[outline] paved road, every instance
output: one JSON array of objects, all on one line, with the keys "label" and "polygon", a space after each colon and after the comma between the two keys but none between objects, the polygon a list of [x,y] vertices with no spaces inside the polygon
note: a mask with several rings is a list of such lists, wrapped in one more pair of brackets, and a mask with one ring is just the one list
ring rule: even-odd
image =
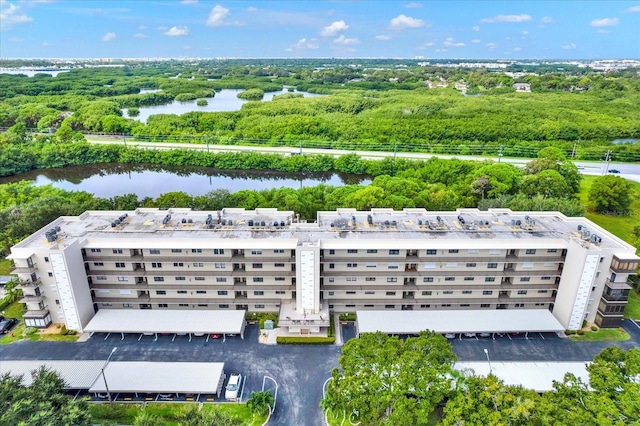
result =
[{"label": "paved road", "polygon": [[[136,337],[130,336],[124,341],[120,341],[120,335],[111,335],[105,342],[104,335],[96,335],[83,343],[39,342],[23,341],[0,347],[0,359],[73,359],[106,359],[114,346],[119,347],[111,359],[133,361],[194,361],[225,362],[226,373],[243,372],[247,377],[243,400],[249,398],[251,391],[260,391],[264,374],[273,377],[279,386],[276,411],[270,425],[301,425],[318,426],[323,424],[322,415],[318,405],[322,397],[322,385],[336,365],[341,349],[336,346],[266,346],[258,343],[258,330],[256,325],[247,327],[245,339],[229,338],[226,342],[196,338],[190,343],[186,337],[178,338],[172,342],[170,337],[162,336],[155,343],[152,337],[145,337],[139,342]],[[628,342],[573,342],[568,339],[547,335],[545,339],[535,333],[529,338],[466,339],[450,341],[460,361],[482,361],[487,359],[483,349],[487,348],[493,361],[589,361],[604,348],[611,345],[617,345],[625,349],[640,347],[640,324],[627,320],[622,324],[632,337]],[[341,332],[345,341],[355,336],[354,325],[350,324]]]},{"label": "paved road", "polygon": [[[285,155],[299,151],[288,147],[264,147],[229,145],[212,145],[181,143],[147,142],[128,141],[126,145],[149,149],[159,149],[163,150],[176,149],[189,149],[216,152],[233,152],[256,151],[264,153],[279,153]],[[364,159],[379,159],[394,156],[393,152],[339,150],[335,149],[303,148],[302,153],[316,155],[320,154],[338,156],[354,152]],[[446,159],[457,158],[464,160],[471,160],[482,161],[492,158],[488,157],[429,154],[399,152],[394,155],[400,158],[424,160],[433,157]],[[620,171],[619,176],[640,182],[640,163],[612,163],[608,164],[608,169],[614,169]],[[605,162],[575,162],[581,174],[596,175],[602,175],[604,172]],[[121,139],[106,140],[102,139],[93,139],[89,136],[87,142],[95,144],[124,144]],[[501,158],[502,162],[523,166],[532,159],[524,158]],[[494,160],[499,159],[495,156]]]}]

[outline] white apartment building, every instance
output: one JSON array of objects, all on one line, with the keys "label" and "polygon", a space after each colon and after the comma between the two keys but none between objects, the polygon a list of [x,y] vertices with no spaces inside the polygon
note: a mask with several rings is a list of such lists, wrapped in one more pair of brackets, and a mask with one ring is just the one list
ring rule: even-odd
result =
[{"label": "white apartment building", "polygon": [[88,211],[77,217],[61,217],[13,247],[10,257],[21,280],[26,308],[24,318],[28,326],[44,327],[52,323],[64,323],[69,329],[83,331],[100,310],[166,310],[168,316],[181,310],[236,310],[280,312],[280,325],[303,334],[314,333],[329,325],[329,313],[369,310],[408,311],[466,310],[465,315],[494,310],[548,310],[565,329],[580,329],[583,319],[606,328],[619,325],[630,289],[626,281],[639,268],[635,248],[586,219],[566,217],[559,212],[516,212],[506,209],[460,209],[454,212],[431,212],[421,209],[357,211],[353,209],[319,212],[316,221],[299,221],[294,212],[271,209],[246,210],[237,208],[206,212],[178,209],[164,210],[141,208],[134,211]]}]

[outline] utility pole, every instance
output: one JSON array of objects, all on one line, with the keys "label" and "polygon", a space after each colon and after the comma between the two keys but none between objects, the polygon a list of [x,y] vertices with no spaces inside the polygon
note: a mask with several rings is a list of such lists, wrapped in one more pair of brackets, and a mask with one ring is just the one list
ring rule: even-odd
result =
[{"label": "utility pole", "polygon": [[397,142],[394,142],[394,160],[396,159],[397,151]]},{"label": "utility pole", "polygon": [[299,154],[302,155],[302,140],[300,140],[299,149]]},{"label": "utility pole", "polygon": [[126,143],[126,135],[123,131],[122,135],[125,148],[127,146]]},{"label": "utility pole", "polygon": [[503,155],[503,147],[505,146],[501,145],[500,146],[498,154],[498,163],[502,162],[501,161],[501,159]]},{"label": "utility pole", "polygon": [[601,174],[605,175],[607,172],[609,167],[609,163],[611,159],[611,150],[608,150],[605,155],[605,163],[603,167],[603,173]]},{"label": "utility pole", "polygon": [[571,158],[573,159],[575,158],[576,150],[577,147],[580,142],[580,140],[576,141],[578,142],[574,142],[573,149],[572,148]]},{"label": "utility pole", "polygon": [[208,135],[205,135],[205,140],[207,148],[207,152],[210,152],[209,145]]}]

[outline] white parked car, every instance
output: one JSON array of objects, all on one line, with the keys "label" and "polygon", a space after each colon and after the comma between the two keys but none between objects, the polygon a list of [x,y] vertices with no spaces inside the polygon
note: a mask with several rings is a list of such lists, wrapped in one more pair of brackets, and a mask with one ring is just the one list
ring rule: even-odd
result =
[{"label": "white parked car", "polygon": [[225,389],[225,399],[232,401],[236,401],[239,397],[242,383],[242,376],[239,374],[232,374],[229,379],[229,380]]}]

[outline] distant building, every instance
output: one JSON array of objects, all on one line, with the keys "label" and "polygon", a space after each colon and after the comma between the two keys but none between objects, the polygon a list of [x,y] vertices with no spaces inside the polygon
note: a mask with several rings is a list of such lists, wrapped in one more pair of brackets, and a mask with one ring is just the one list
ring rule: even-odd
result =
[{"label": "distant building", "polygon": [[512,86],[516,91],[517,92],[527,92],[527,93],[531,92],[531,89],[530,84],[526,83],[516,83]]}]

